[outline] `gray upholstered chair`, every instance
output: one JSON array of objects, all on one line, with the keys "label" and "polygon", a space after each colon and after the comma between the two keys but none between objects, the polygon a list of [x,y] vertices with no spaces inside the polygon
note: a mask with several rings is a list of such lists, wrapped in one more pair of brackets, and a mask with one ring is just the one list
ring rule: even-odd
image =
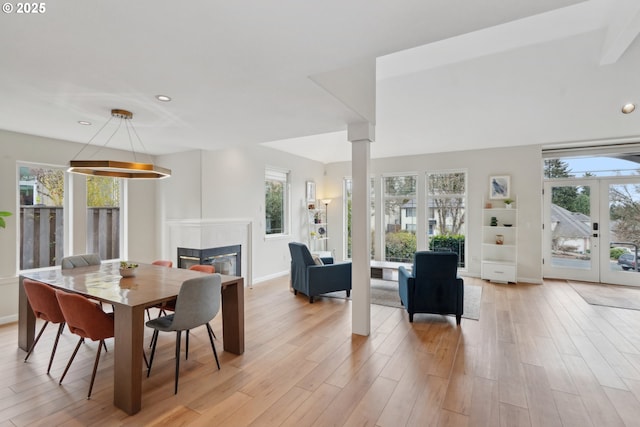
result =
[{"label": "gray upholstered chair", "polygon": [[[82,254],[69,256],[63,258],[61,264],[61,269],[64,270],[72,269],[80,267],[93,266],[97,266],[101,265],[101,259],[99,254]],[[97,301],[101,308],[103,307],[102,302]],[[106,351],[106,343],[104,343],[104,347]]]},{"label": "gray upholstered chair", "polygon": [[175,372],[175,394],[177,394],[178,386],[181,336],[181,331],[187,331],[185,352],[188,360],[189,330],[204,325],[206,326],[218,370],[220,366],[213,338],[213,333],[209,322],[215,317],[219,310],[221,297],[221,276],[216,273],[183,281],[177,299],[174,313],[148,321],[146,326],[154,329],[152,340],[152,348],[148,368],[147,377],[150,373],[158,339],[159,331],[168,332],[176,332],[176,344],[175,357],[176,361]]},{"label": "gray upholstered chair", "polygon": [[456,324],[460,325],[464,304],[464,291],[463,280],[457,276],[458,258],[457,254],[452,252],[443,252],[421,251],[415,253],[412,271],[410,272],[403,266],[399,267],[398,275],[399,283],[399,295],[402,303],[409,315],[409,321],[413,322],[414,313],[456,314]]},{"label": "gray upholstered chair", "polygon": [[295,295],[300,292],[309,297],[309,302],[313,304],[315,295],[316,296],[331,292],[340,291],[346,291],[346,296],[349,297],[352,287],[352,266],[351,262],[338,263],[334,264],[332,258],[323,259],[323,265],[316,264],[306,245],[296,242],[290,242],[289,247],[291,258],[291,282]]},{"label": "gray upholstered chair", "polygon": [[87,266],[94,265],[101,265],[101,260],[99,254],[83,254],[79,255],[68,256],[63,258],[61,264],[61,269],[70,269]]}]

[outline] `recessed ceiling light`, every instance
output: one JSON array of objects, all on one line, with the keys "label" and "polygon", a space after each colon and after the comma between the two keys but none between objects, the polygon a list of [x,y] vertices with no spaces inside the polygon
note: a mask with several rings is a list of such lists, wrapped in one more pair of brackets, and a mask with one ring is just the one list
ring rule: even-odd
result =
[{"label": "recessed ceiling light", "polygon": [[160,101],[164,102],[168,102],[171,101],[171,97],[164,95],[156,95],[156,98]]},{"label": "recessed ceiling light", "polygon": [[88,121],[81,120],[77,122],[79,123],[79,124],[87,126],[92,125],[92,123]]},{"label": "recessed ceiling light", "polygon": [[635,109],[635,104],[631,103],[628,103],[623,106],[621,111],[623,112],[621,113],[627,114],[632,113]]}]

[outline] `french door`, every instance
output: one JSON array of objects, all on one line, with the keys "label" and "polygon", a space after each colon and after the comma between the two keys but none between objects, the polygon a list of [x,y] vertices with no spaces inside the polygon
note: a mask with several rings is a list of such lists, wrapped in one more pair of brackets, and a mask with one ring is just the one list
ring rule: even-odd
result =
[{"label": "french door", "polygon": [[621,253],[636,253],[640,239],[640,177],[626,176],[622,177],[569,179],[545,181],[544,186],[543,275],[548,277],[587,281],[640,286],[640,273],[633,269],[624,270],[615,258]]},{"label": "french door", "polygon": [[[591,281],[595,282],[599,281],[599,259],[600,253],[599,246],[599,196],[597,180],[591,179],[570,180],[566,179],[545,181],[544,185],[543,248],[543,275],[547,277]],[[577,202],[579,197],[581,201]]]},{"label": "french door", "polygon": [[[617,248],[612,253],[615,257],[622,251],[633,256],[637,260],[640,253],[640,199],[640,176],[603,179],[601,183],[601,192],[604,196],[601,201],[601,217],[606,227],[602,227],[601,236],[601,241],[606,243],[606,249]],[[636,260],[635,267],[624,269],[627,265],[622,265],[608,255],[606,260],[601,261],[600,276],[600,281],[607,283],[640,286],[640,268]]]}]

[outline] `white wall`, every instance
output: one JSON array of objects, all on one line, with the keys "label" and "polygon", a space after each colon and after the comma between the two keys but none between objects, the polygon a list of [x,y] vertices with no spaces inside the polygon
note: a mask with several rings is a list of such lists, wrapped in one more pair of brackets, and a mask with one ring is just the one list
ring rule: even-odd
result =
[{"label": "white wall", "polygon": [[[424,174],[428,171],[466,169],[468,174],[467,245],[468,275],[480,276],[481,234],[481,223],[483,200],[488,197],[489,175],[511,175],[511,196],[519,201],[516,206],[519,210],[518,281],[541,283],[542,279],[541,261],[542,257],[541,226],[542,222],[541,209],[542,167],[541,150],[539,146],[518,147],[457,152],[377,159],[371,161],[371,173],[377,177],[385,173],[415,172],[419,173],[419,185],[424,186],[426,181]],[[329,219],[330,229],[335,236],[335,230],[343,230],[342,179],[351,175],[351,162],[332,163],[326,166],[327,175],[324,181],[325,192],[334,197],[329,210]],[[343,259],[343,247],[342,242],[332,239],[329,246],[336,251],[336,258]],[[376,234],[380,236],[382,227],[378,226]],[[424,192],[424,188],[417,190]]]},{"label": "white wall", "polygon": [[[206,222],[217,221],[246,220],[251,223],[252,276],[254,283],[288,273],[290,269],[290,257],[288,246],[289,241],[306,241],[306,230],[303,226],[306,220],[305,181],[312,180],[321,185],[325,168],[321,163],[262,146],[252,146],[212,151],[196,151],[160,157],[159,161],[166,167],[178,170],[188,169],[188,173],[174,173],[171,179],[160,183],[163,200],[159,201],[160,222],[200,219]],[[266,166],[290,170],[291,218],[291,235],[279,238],[265,238],[264,201],[264,179]],[[201,201],[201,212],[197,212],[195,200]],[[162,239],[167,240],[165,229]]]}]

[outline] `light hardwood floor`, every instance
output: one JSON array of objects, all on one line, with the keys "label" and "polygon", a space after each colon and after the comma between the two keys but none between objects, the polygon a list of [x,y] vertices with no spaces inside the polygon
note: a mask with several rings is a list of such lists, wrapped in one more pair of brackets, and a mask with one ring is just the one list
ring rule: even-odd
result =
[{"label": "light hardwood floor", "polygon": [[[351,335],[351,303],[341,299],[320,298],[310,305],[306,297],[290,293],[286,276],[246,290],[246,352],[241,357],[224,352],[218,339],[222,370],[217,371],[204,327],[192,332],[189,361],[182,360],[179,395],[173,395],[174,334],[161,335],[151,377],[143,381],[143,410],[132,417],[112,407],[112,352],[102,358],[91,401],[85,400],[96,344],[85,344],[61,387],[57,382],[77,338],[65,332],[50,376],[45,373],[55,327],[50,328],[27,364],[23,360],[25,353],[17,348],[17,325],[0,326],[0,344],[4,350],[0,356],[0,427],[17,425],[122,426],[136,425],[311,426],[640,426],[640,311],[588,305],[567,282],[547,280],[543,285],[498,285],[466,277],[465,282],[483,286],[480,321],[464,319],[458,328],[453,317],[417,315],[412,325],[402,309],[371,305],[372,332],[369,337]],[[212,324],[220,332],[219,315]]]}]

